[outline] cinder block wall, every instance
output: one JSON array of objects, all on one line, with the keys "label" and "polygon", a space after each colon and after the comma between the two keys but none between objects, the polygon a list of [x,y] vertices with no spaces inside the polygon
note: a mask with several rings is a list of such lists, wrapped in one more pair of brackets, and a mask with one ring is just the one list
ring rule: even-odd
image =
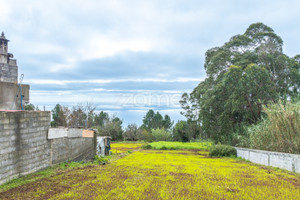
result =
[{"label": "cinder block wall", "polygon": [[47,134],[50,124],[50,112],[36,111],[19,111],[15,112],[11,111],[9,112],[0,112],[0,184],[1,184],[13,178],[28,174],[50,166],[50,144],[47,140]]},{"label": "cinder block wall", "polygon": [[[95,138],[85,138],[80,135],[75,135],[73,134],[68,137],[48,139],[48,133],[50,126],[50,117],[51,113],[48,111],[0,111],[0,185],[14,178],[29,174],[48,167],[54,164],[66,161],[79,160],[91,160],[95,154]],[[76,130],[72,130],[71,133],[76,132]]]},{"label": "cinder block wall", "polygon": [[51,158],[52,164],[55,164],[63,162],[69,160],[75,161],[88,160],[92,160],[95,154],[94,143],[94,138],[84,138],[80,137],[76,138],[72,138],[64,137],[65,138],[61,138],[51,139]]}]

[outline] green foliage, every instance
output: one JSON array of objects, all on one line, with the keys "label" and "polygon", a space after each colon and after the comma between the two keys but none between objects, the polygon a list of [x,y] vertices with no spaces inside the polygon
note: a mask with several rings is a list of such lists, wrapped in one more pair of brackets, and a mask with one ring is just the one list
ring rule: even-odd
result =
[{"label": "green foliage", "polygon": [[98,126],[103,127],[107,122],[108,120],[109,122],[109,117],[108,113],[107,113],[103,111],[99,112],[101,113],[95,114],[94,119],[93,127],[94,126]]},{"label": "green foliage", "polygon": [[261,23],[257,23],[249,26],[244,34],[234,36],[226,43],[223,46],[210,49],[206,52],[205,64],[204,66],[208,77],[198,85],[190,95],[184,93],[180,102],[182,107],[185,111],[181,113],[186,116],[188,120],[196,120],[201,126],[203,132],[201,137],[208,137],[214,140],[228,143],[235,139],[248,137],[240,131],[245,126],[257,123],[264,115],[262,111],[263,106],[271,102],[277,103],[280,100],[286,101],[299,94],[300,75],[299,71],[300,67],[300,54],[291,59],[282,52],[283,41],[271,28]]},{"label": "green foliage", "polygon": [[104,165],[105,164],[108,162],[108,158],[106,157],[95,155],[94,157],[94,161],[95,163]]},{"label": "green foliage", "polygon": [[173,131],[173,137],[175,141],[188,142],[190,140],[191,136],[190,132],[188,130],[188,126],[186,121],[180,121],[176,123],[174,128]]},{"label": "green foliage", "polygon": [[56,104],[56,105],[52,111],[52,118],[51,125],[52,127],[63,126],[68,126],[68,121],[67,123],[68,119],[67,118],[69,113],[69,109],[67,107],[63,106],[59,105],[61,104]]},{"label": "green foliage", "polygon": [[212,142],[184,142],[186,143],[180,142],[173,142],[161,141],[159,142],[155,142],[148,144],[150,145],[152,149],[157,149],[165,148],[169,150],[175,150],[179,149],[184,150],[182,149],[197,150],[208,150],[209,148],[212,144]]},{"label": "green foliage", "polygon": [[29,183],[34,182],[40,179],[48,178],[58,173],[61,173],[68,170],[76,168],[80,168],[94,165],[94,163],[90,162],[64,162],[59,164],[41,171],[37,172],[18,178],[12,180],[2,185],[0,185],[0,192],[9,190],[10,189],[24,185]]},{"label": "green foliage", "polygon": [[25,105],[25,110],[35,110],[35,106],[32,104],[29,104]]},{"label": "green foliage", "polygon": [[169,132],[164,129],[153,129],[152,128],[151,133],[154,139],[154,141],[169,141],[173,138],[172,137],[170,133],[171,132]]},{"label": "green foliage", "polygon": [[152,149],[152,146],[149,144],[145,144],[147,145],[144,145],[140,148],[145,149]]},{"label": "green foliage", "polygon": [[141,136],[141,140],[143,140],[147,142],[153,142],[155,138],[154,137],[150,131],[146,131],[148,130],[142,128]]},{"label": "green foliage", "polygon": [[264,106],[263,111],[266,113],[267,117],[257,124],[252,126],[248,129],[248,133],[250,136],[251,147],[264,150],[276,151],[289,153],[293,153],[300,154],[300,139],[299,135],[300,131],[300,101],[296,101],[294,102],[290,102],[273,104],[266,106]]},{"label": "green foliage", "polygon": [[171,133],[163,128],[160,129],[156,128],[158,129],[153,129],[150,131],[145,130],[147,129],[141,129],[141,135],[140,139],[146,141],[146,142],[161,141],[168,141],[172,140],[172,136]]},{"label": "green foliage", "polygon": [[162,150],[167,150],[167,147],[165,146],[163,146],[159,149]]},{"label": "green foliage", "polygon": [[181,100],[179,102],[181,106],[181,107],[185,110],[180,112],[180,113],[185,116],[188,120],[189,121],[196,121],[198,118],[197,109],[198,111],[198,105],[197,100],[195,97],[194,99],[191,93],[190,95],[186,93],[185,93],[181,96]]},{"label": "green foliage", "polygon": [[124,133],[123,132],[123,136],[124,140],[131,141],[136,141],[142,139],[142,129],[137,127],[137,125],[135,124],[129,124],[126,129]]},{"label": "green foliage", "polygon": [[227,145],[216,144],[218,145],[214,145],[210,147],[209,151],[209,155],[213,157],[230,157],[235,156],[235,157],[237,156],[237,152],[235,148]]},{"label": "green foliage", "polygon": [[160,129],[165,128],[163,129],[168,130],[172,127],[173,123],[168,115],[165,115],[164,117],[158,112],[155,113],[151,108],[144,117],[143,119],[143,123],[141,127],[149,132],[153,129]]},{"label": "green foliage", "polygon": [[173,138],[175,141],[188,142],[194,140],[195,140],[201,136],[201,128],[197,123],[197,121],[193,121],[187,120],[189,121],[178,121],[173,129]]},{"label": "green foliage", "polygon": [[122,125],[123,121],[119,118],[115,116],[114,116],[108,120],[103,127],[98,127],[98,131],[101,136],[108,136],[112,137],[112,140],[122,140],[123,138],[122,132],[123,134]]}]

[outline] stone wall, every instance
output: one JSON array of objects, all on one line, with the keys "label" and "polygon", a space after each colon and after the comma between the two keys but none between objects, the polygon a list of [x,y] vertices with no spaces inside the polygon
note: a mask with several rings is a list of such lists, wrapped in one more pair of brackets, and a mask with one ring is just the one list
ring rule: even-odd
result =
[{"label": "stone wall", "polygon": [[250,149],[242,148],[236,148],[237,150],[237,156],[245,159],[250,161],[254,163],[260,164],[268,166],[276,167],[294,172],[300,173],[300,155],[284,153],[259,150]]},{"label": "stone wall", "polygon": [[36,112],[32,111],[30,112],[0,112],[0,184],[16,177],[22,176],[48,167],[50,164],[50,144],[47,139],[47,134],[50,124],[50,112]]},{"label": "stone wall", "polygon": [[95,143],[96,141],[94,137],[82,137],[83,129],[70,129],[70,133],[63,136],[50,139],[48,138],[48,134],[50,127],[50,117],[51,113],[47,111],[0,111],[0,184],[4,183],[14,178],[35,172],[61,162],[75,160],[91,160],[95,154]]}]

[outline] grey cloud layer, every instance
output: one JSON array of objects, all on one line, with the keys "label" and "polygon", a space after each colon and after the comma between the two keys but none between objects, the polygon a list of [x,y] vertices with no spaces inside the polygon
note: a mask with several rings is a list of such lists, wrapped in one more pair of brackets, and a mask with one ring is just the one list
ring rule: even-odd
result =
[{"label": "grey cloud layer", "polygon": [[[151,1],[129,0],[96,1],[92,0],[56,0],[46,1],[24,0],[0,0],[0,27],[11,41],[9,49],[18,60],[19,72],[25,74],[24,83],[30,83],[32,90],[31,101],[36,104],[47,105],[50,110],[55,102],[74,103],[74,99],[81,101],[92,96],[100,108],[112,112],[117,112],[129,121],[134,120],[149,108],[168,110],[175,119],[179,119],[179,108],[175,106],[157,105],[115,106],[114,99],[125,94],[135,95],[166,94],[178,93],[192,90],[205,75],[203,65],[206,49],[221,45],[234,35],[243,33],[250,24],[256,22],[262,22],[273,28],[277,34],[281,36],[284,42],[284,50],[290,57],[299,53],[300,14],[299,10],[300,2],[296,0],[285,1],[277,0],[258,1],[218,0],[207,1],[197,0],[186,1],[182,0]],[[137,110],[134,115],[130,110]]]}]

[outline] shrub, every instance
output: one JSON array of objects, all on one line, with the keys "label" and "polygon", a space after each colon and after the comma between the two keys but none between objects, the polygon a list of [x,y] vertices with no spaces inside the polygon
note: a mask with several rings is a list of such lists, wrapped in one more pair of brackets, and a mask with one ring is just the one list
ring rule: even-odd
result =
[{"label": "shrub", "polygon": [[263,110],[268,117],[264,119],[256,125],[251,126],[248,130],[250,136],[251,148],[253,148],[272,151],[276,151],[290,153],[300,153],[300,139],[299,135],[300,131],[300,104],[299,100],[293,103],[288,102],[284,105],[283,103],[273,104],[263,108]]},{"label": "shrub", "polygon": [[138,128],[136,124],[129,124],[126,129],[124,133],[123,131],[123,136],[124,140],[131,141],[136,141],[142,138],[142,130],[139,128]]},{"label": "shrub", "polygon": [[209,151],[209,155],[213,157],[225,157],[236,156],[237,154],[236,149],[232,147],[231,146],[218,144],[219,145],[214,145],[210,147]]},{"label": "shrub", "polygon": [[167,150],[167,147],[165,146],[163,146],[159,149],[162,150]]},{"label": "shrub", "polygon": [[152,129],[151,132],[155,141],[170,141],[172,137],[170,133],[171,132],[169,132],[164,129]]},{"label": "shrub", "polygon": [[173,129],[173,137],[174,141],[189,142],[193,142],[198,138],[200,138],[205,137],[200,133],[202,132],[201,129],[200,125],[195,121],[187,120],[189,121],[178,121],[175,125]]},{"label": "shrub", "polygon": [[141,138],[143,140],[149,142],[153,142],[154,140],[154,138],[151,132],[149,132],[145,129],[142,129]]},{"label": "shrub", "polygon": [[96,155],[95,157],[94,155],[94,162],[95,162],[99,164],[103,164],[103,165],[107,163],[108,162],[108,158],[104,158],[106,157]]},{"label": "shrub", "polygon": [[152,146],[148,144],[141,147],[143,149],[152,149]]}]

